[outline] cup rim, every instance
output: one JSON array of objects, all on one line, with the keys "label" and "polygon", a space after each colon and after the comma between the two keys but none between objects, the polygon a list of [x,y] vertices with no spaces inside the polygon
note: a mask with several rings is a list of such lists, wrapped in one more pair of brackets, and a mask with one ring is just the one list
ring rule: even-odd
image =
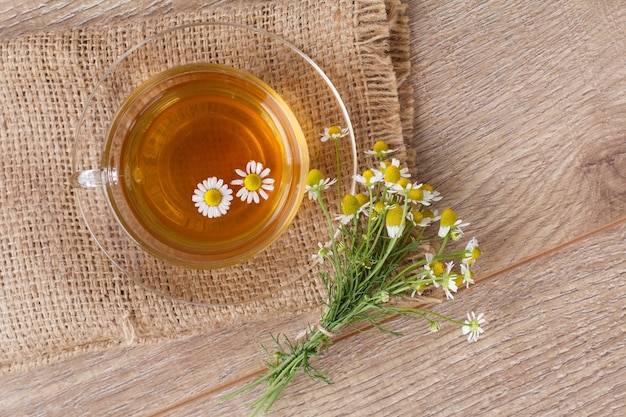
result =
[{"label": "cup rim", "polygon": [[[116,128],[129,110],[135,107],[137,100],[143,99],[145,93],[149,93],[153,87],[163,83],[169,84],[179,77],[187,80],[203,72],[211,71],[240,77],[271,97],[290,122],[289,126],[294,134],[278,139],[286,150],[288,159],[297,154],[300,163],[292,167],[286,189],[282,191],[279,207],[274,215],[269,216],[242,240],[229,243],[234,248],[224,247],[214,249],[218,251],[228,249],[241,248],[237,255],[225,258],[216,253],[194,253],[193,248],[174,248],[174,242],[166,243],[151,236],[150,227],[135,214],[131,214],[132,208],[124,196],[124,189],[117,190],[124,176],[122,172],[117,173],[115,182],[106,181],[102,184],[109,207],[115,214],[116,220],[129,237],[138,245],[153,256],[185,268],[202,269],[212,269],[235,265],[248,259],[269,246],[283,233],[295,216],[304,195],[304,187],[308,170],[308,145],[295,116],[279,94],[262,80],[240,69],[220,64],[194,63],[172,67],[151,77],[135,89],[122,105],[113,119],[105,144],[101,164],[104,170],[109,170],[116,156],[120,156],[118,163],[122,162],[123,156],[112,153]],[[139,103],[139,108],[143,110],[145,104]],[[258,243],[250,245],[252,239]],[[293,198],[285,199],[291,193]]]}]

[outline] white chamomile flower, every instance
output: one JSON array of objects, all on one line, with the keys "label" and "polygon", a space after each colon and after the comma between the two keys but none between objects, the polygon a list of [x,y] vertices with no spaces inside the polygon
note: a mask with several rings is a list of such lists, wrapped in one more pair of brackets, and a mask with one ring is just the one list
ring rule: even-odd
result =
[{"label": "white chamomile flower", "polygon": [[474,263],[476,259],[478,259],[481,255],[481,251],[478,245],[477,239],[474,236],[468,243],[465,248],[465,254],[461,262],[468,266]]},{"label": "white chamomile flower", "polygon": [[470,269],[466,264],[461,264],[460,266],[462,277],[463,275],[463,284],[464,282],[466,284],[466,288],[469,288],[470,285],[475,283],[474,278],[473,280],[474,275],[472,271]]},{"label": "white chamomile flower", "polygon": [[312,257],[313,260],[318,263],[323,264],[326,258],[333,255],[333,253],[330,249],[330,241],[323,245],[321,242],[318,242],[318,249],[317,253],[313,254]]},{"label": "white chamomile flower", "polygon": [[435,222],[440,220],[440,216],[437,210],[432,211],[428,209],[424,209],[421,213],[422,213],[421,221],[417,225],[421,227],[426,227]]},{"label": "white chamomile flower", "polygon": [[407,201],[413,204],[421,204],[426,206],[431,204],[424,198],[425,195],[422,189],[422,183],[412,183],[407,181],[404,185],[402,181],[397,183],[393,186],[394,190],[405,197]]},{"label": "white chamomile flower", "polygon": [[383,179],[383,174],[380,170],[374,169],[367,169],[361,174],[354,175],[353,178],[355,181],[367,187],[371,187],[377,183],[381,182]]},{"label": "white chamomile flower", "polygon": [[209,218],[216,218],[226,214],[230,207],[230,203],[233,198],[232,194],[233,192],[223,180],[216,177],[211,177],[198,184],[192,199],[201,214]]},{"label": "white chamomile flower", "polygon": [[432,281],[433,285],[438,288],[439,286],[440,277],[442,277],[445,271],[444,264],[440,261],[433,259],[436,257],[430,253],[425,253],[426,264],[424,265],[424,269],[427,275]]},{"label": "white chamomile flower", "polygon": [[462,228],[470,224],[468,223],[462,223],[462,221],[458,219],[456,213],[452,209],[448,208],[442,212],[440,222],[440,226],[438,234],[439,237],[443,238],[450,234],[453,240],[457,240],[463,235]]},{"label": "white chamomile flower", "polygon": [[381,160],[383,160],[387,155],[396,151],[396,149],[390,149],[386,142],[381,140],[376,142],[375,143],[372,150],[368,150],[364,151],[365,154],[374,156]]},{"label": "white chamomile flower", "polygon": [[266,200],[268,199],[267,191],[273,191],[275,179],[268,177],[270,169],[264,166],[259,162],[252,160],[247,163],[246,170],[236,169],[236,172],[241,178],[236,179],[231,181],[231,185],[236,185],[241,187],[236,194],[237,197],[249,204],[254,201],[254,203],[260,203],[260,197]]},{"label": "white chamomile flower", "polygon": [[480,313],[477,317],[473,310],[472,312],[467,314],[467,319],[462,327],[462,331],[463,335],[468,335],[468,342],[476,342],[481,334],[485,331],[482,327],[482,325],[487,322],[484,318],[484,314]]},{"label": "white chamomile flower", "polygon": [[425,205],[429,205],[432,202],[437,202],[443,199],[439,191],[434,191],[424,190],[424,200],[428,202],[429,203]]},{"label": "white chamomile flower", "polygon": [[346,194],[343,198],[341,204],[341,213],[335,216],[335,220],[339,220],[343,225],[347,224],[357,217],[366,210],[369,204],[368,197],[363,194],[351,195],[353,194]]},{"label": "white chamomile flower", "polygon": [[325,178],[322,172],[318,169],[311,169],[307,177],[307,181],[306,185],[305,190],[308,194],[308,198],[311,200],[317,200],[318,194],[327,189],[333,184],[338,181],[335,179]]},{"label": "white chamomile flower", "polygon": [[402,178],[410,178],[410,172],[408,168],[404,167],[400,168],[400,161],[394,157],[390,163],[384,161],[380,163],[381,169],[382,174],[383,172],[383,178],[385,182],[388,187],[392,187],[396,183]]},{"label": "white chamomile flower", "polygon": [[453,262],[447,262],[445,271],[443,275],[441,284],[446,296],[447,300],[454,299],[453,292],[457,292],[458,288],[456,282],[456,278],[457,278],[455,274],[450,274],[453,266]]},{"label": "white chamomile flower", "polygon": [[404,211],[402,207],[398,205],[395,205],[388,209],[386,214],[385,221],[388,236],[391,238],[396,238],[402,235],[405,225],[405,220]]},{"label": "white chamomile flower", "polygon": [[331,139],[336,141],[349,134],[349,128],[341,128],[340,126],[334,125],[325,129],[324,133],[320,137],[321,142],[325,142]]}]

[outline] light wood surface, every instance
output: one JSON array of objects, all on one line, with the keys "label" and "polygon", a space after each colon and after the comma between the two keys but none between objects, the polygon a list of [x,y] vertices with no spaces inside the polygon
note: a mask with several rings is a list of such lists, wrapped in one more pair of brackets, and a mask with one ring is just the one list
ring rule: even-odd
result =
[{"label": "light wood surface", "polygon": [[[456,327],[444,325],[438,335],[429,334],[423,323],[399,318],[387,324],[405,335],[397,338],[371,329],[339,340],[319,362],[335,381],[331,387],[299,376],[275,407],[275,416],[565,415],[626,415],[626,52],[625,9],[620,1],[478,2],[410,2],[411,46],[416,105],[412,163],[422,179],[436,185],[463,219],[472,221],[467,233],[475,234],[484,248],[477,286],[432,309],[460,318],[470,310],[485,311],[488,321],[483,339],[469,345]],[[315,318],[314,314],[246,324],[228,330],[159,344],[110,349],[30,372],[3,376],[0,380],[0,415],[223,416],[246,415],[246,406],[260,391],[256,390],[227,403],[220,402],[221,397],[260,371],[264,359],[258,343],[269,342],[269,332],[296,333]],[[87,24],[95,18],[103,21],[197,7],[184,2],[117,1],[109,2],[24,2],[19,7],[0,1],[0,32],[5,36],[52,25]]]}]

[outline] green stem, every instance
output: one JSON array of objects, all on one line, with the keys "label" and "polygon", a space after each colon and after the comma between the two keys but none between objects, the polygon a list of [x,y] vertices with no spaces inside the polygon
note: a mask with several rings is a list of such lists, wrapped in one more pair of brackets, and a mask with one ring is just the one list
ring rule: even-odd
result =
[{"label": "green stem", "polygon": [[334,140],[335,152],[336,156],[337,172],[337,188],[338,198],[337,202],[338,206],[338,212],[341,213],[341,200],[342,202],[341,193],[341,160],[340,156],[338,140]]},{"label": "green stem", "polygon": [[443,252],[449,239],[448,235],[446,235],[443,239],[440,247],[436,255],[436,256],[440,256]]}]

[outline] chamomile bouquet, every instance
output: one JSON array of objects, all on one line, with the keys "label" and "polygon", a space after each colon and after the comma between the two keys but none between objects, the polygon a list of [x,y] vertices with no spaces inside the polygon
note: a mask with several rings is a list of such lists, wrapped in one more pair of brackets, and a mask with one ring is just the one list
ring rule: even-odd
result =
[{"label": "chamomile bouquet", "polygon": [[[384,319],[396,315],[422,318],[434,333],[445,322],[458,325],[469,342],[475,342],[484,331],[485,315],[469,312],[465,320],[457,320],[419,306],[419,297],[437,291],[444,297],[452,300],[459,287],[474,284],[474,266],[481,253],[477,240],[472,237],[461,250],[448,251],[449,242],[461,240],[464,236],[463,229],[467,226],[450,207],[440,212],[433,207],[443,198],[430,184],[412,180],[411,174],[385,142],[379,140],[366,153],[372,160],[372,165],[354,177],[361,192],[340,196],[340,205],[333,214],[324,195],[336,185],[338,178],[330,178],[318,169],[312,169],[308,174],[306,190],[309,199],[316,200],[325,220],[328,231],[328,241],[318,243],[316,252],[311,255],[315,262],[327,265],[318,272],[325,289],[320,320],[295,338],[284,335],[273,336],[273,345],[263,347],[268,356],[266,372],[226,398],[231,398],[260,384],[266,384],[266,391],[251,406],[253,416],[267,412],[298,373],[329,383],[333,380],[314,364],[315,358],[325,353],[343,327],[368,323],[385,332],[395,333],[383,326]],[[321,141],[338,143],[349,132],[338,126],[330,126],[321,136]],[[341,156],[337,153],[338,165]]]}]

